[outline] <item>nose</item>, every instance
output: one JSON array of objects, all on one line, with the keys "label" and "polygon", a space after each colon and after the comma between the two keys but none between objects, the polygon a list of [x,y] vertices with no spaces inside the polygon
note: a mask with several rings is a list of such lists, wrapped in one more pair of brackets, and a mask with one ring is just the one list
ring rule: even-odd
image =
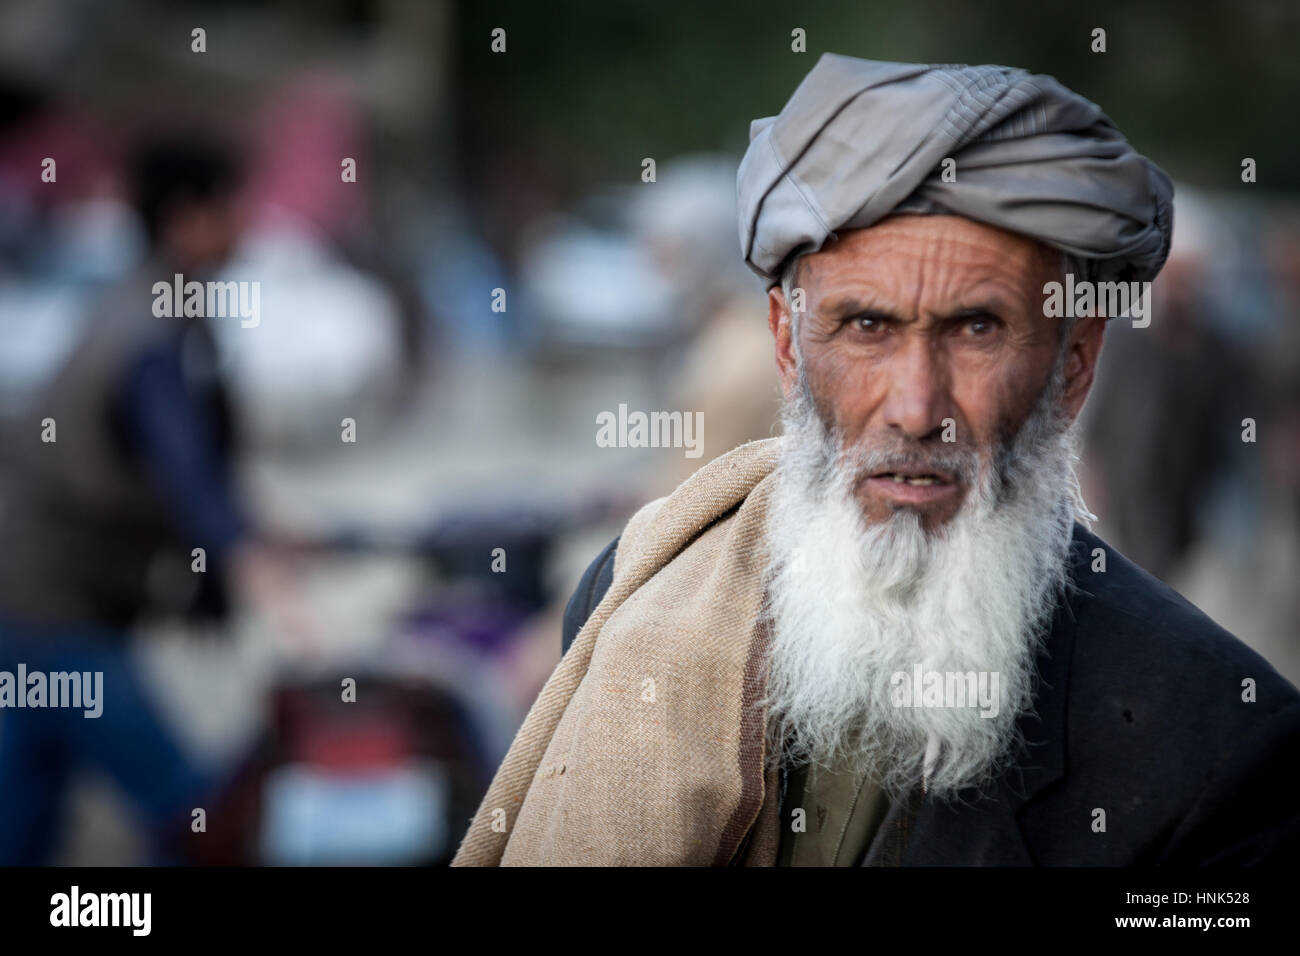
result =
[{"label": "nose", "polygon": [[888,391],[882,409],[884,426],[918,440],[925,439],[942,430],[944,418],[951,412],[948,371],[931,344],[919,336],[897,349],[891,357],[888,372],[890,379]]}]

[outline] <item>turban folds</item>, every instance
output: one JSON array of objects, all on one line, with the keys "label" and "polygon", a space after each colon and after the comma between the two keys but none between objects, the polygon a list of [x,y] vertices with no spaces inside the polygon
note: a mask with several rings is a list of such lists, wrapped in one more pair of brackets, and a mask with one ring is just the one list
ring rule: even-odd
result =
[{"label": "turban folds", "polygon": [[[792,253],[816,251],[839,230],[868,227],[896,212],[954,214],[1031,237],[1092,262],[1096,280],[1146,281],[1154,277],[1167,259],[1172,229],[1172,181],[1159,167],[1135,151],[1100,108],[1049,77],[1000,66],[940,66],[880,62],[824,53],[777,116],[755,119],[737,178],[740,242],[747,265],[770,283],[777,281],[783,264]],[[955,159],[955,181],[943,182],[944,159]]]}]

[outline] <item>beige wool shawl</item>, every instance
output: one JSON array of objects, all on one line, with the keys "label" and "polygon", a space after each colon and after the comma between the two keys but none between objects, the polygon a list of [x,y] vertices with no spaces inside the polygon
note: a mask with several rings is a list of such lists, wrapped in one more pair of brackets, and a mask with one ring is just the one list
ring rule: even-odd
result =
[{"label": "beige wool shawl", "polygon": [[617,547],[613,582],[542,689],[496,774],[452,865],[775,865],[778,846],[777,771],[764,772],[766,716],[757,704],[765,688],[767,628],[762,619],[763,579],[767,556],[764,526],[781,438],[746,443],[705,466],[667,497],[647,504],[629,521]]}]

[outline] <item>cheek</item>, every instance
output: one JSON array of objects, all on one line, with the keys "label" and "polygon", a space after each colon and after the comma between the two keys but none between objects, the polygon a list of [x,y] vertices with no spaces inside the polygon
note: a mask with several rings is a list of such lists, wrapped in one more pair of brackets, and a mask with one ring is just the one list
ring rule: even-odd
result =
[{"label": "cheek", "polygon": [[809,385],[817,411],[825,421],[829,421],[850,436],[856,435],[864,428],[873,408],[878,402],[875,396],[885,378],[860,356],[849,357],[841,350],[830,346],[806,352]]},{"label": "cheek", "polygon": [[978,446],[988,447],[1013,435],[1029,414],[1047,376],[1037,361],[1022,356],[1006,362],[974,364],[954,372],[953,397]]}]

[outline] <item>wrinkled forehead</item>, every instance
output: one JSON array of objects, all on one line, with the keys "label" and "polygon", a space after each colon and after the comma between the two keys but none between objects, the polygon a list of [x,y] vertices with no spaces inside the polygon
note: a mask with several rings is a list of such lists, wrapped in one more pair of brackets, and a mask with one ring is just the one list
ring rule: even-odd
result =
[{"label": "wrinkled forehead", "polygon": [[827,266],[875,266],[946,259],[959,263],[990,267],[1000,264],[1023,271],[1035,271],[1045,266],[1058,267],[1063,254],[1039,240],[955,215],[897,214],[869,227],[841,231],[818,252],[805,255],[802,262],[817,271],[825,271]]},{"label": "wrinkled forehead", "polygon": [[975,287],[998,287],[1031,311],[1040,306],[1043,280],[1058,278],[1063,262],[1063,254],[1038,240],[957,216],[923,215],[896,215],[868,228],[845,230],[819,251],[802,256],[794,282],[815,299],[871,288],[882,294],[891,291],[939,299],[959,297]]}]

